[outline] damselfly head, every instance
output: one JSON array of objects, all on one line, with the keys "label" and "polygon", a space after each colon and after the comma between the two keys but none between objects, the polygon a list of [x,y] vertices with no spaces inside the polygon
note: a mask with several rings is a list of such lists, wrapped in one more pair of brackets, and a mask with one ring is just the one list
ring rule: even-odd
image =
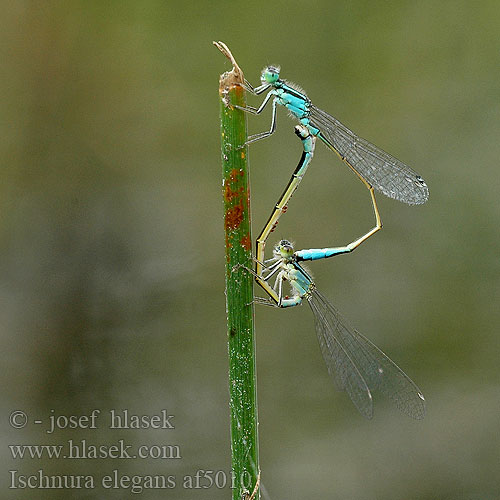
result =
[{"label": "damselfly head", "polygon": [[278,66],[269,66],[263,69],[261,76],[261,82],[264,84],[272,84],[279,80],[280,67]]},{"label": "damselfly head", "polygon": [[286,240],[281,240],[276,246],[274,250],[274,254],[278,257],[288,259],[293,256],[294,250],[293,245],[290,241]]}]

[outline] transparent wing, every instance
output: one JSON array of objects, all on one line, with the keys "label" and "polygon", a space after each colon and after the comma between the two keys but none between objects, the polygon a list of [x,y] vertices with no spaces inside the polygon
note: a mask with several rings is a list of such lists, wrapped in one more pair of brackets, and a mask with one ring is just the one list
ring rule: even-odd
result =
[{"label": "transparent wing", "polygon": [[319,293],[314,288],[308,298],[308,302],[314,314],[316,331],[321,350],[330,375],[339,389],[346,391],[354,404],[361,414],[367,418],[371,419],[373,415],[373,405],[371,393],[366,382],[355,363],[348,352],[334,333],[337,328],[336,325],[338,321],[331,313],[326,305],[328,304]]},{"label": "transparent wing", "polygon": [[394,157],[367,141],[359,137],[353,132],[332,116],[311,104],[310,111],[310,123],[321,131],[319,135],[325,144],[339,154],[341,158],[373,187],[389,197],[411,205],[425,203],[430,195],[425,180],[408,166]]},{"label": "transparent wing", "polygon": [[[313,289],[308,297],[308,301],[315,316],[316,329],[322,352],[326,362],[329,372],[340,387],[346,390],[359,411],[366,417],[371,418],[371,391],[378,389],[392,400],[400,410],[415,419],[422,419],[425,415],[425,401],[421,392],[414,382],[388,357],[370,341],[350,326],[333,305],[317,290]],[[369,396],[369,405],[365,391],[360,390],[362,386],[359,382],[359,377],[363,381]]]}]

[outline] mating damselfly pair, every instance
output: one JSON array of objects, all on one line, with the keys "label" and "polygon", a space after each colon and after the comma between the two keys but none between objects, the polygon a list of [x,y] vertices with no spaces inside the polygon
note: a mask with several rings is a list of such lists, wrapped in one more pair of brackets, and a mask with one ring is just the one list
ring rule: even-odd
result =
[{"label": "mating damselfly pair", "polygon": [[[428,188],[423,179],[404,163],[358,136],[336,119],[313,105],[305,93],[296,86],[280,78],[279,67],[269,66],[262,71],[261,85],[254,88],[245,80],[245,88],[256,95],[269,91],[260,106],[239,108],[253,114],[260,114],[268,103],[272,100],[272,115],[271,126],[268,131],[250,137],[247,144],[270,136],[275,130],[278,105],[284,106],[301,123],[295,127],[295,132],[301,141],[303,150],[298,166],[257,240],[255,279],[270,297],[259,301],[283,308],[299,305],[304,299],[309,304],[314,315],[317,334],[322,353],[330,374],[339,388],[345,390],[362,415],[370,419],[373,414],[372,391],[379,390],[390,398],[401,411],[416,419],[422,419],[425,414],[425,401],[421,392],[411,379],[391,360],[371,342],[349,325],[339,312],[317,289],[311,277],[303,266],[302,262],[322,259],[351,252],[383,227],[373,190],[377,190],[389,197],[408,204],[421,204],[428,200]],[[273,230],[304,175],[313,157],[317,137],[354,171],[369,191],[375,215],[375,226],[364,235],[345,246],[294,251],[293,245],[287,240],[281,240],[274,249],[272,258],[265,260],[265,246],[268,238]],[[292,296],[288,296],[284,290],[285,282],[292,289]]]}]

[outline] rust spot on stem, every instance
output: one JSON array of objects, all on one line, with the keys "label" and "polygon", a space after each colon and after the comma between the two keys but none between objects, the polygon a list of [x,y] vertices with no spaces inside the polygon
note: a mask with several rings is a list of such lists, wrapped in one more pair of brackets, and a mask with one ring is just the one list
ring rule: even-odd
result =
[{"label": "rust spot on stem", "polygon": [[238,182],[238,176],[244,175],[243,174],[243,172],[238,169],[232,169],[229,175],[229,178],[230,182],[234,183]]},{"label": "rust spot on stem", "polygon": [[226,211],[225,218],[225,226],[226,230],[237,229],[240,225],[243,220],[243,217],[245,209],[244,203],[242,198],[239,203]]},{"label": "rust spot on stem", "polygon": [[226,183],[224,190],[224,197],[225,201],[230,203],[231,202],[236,198],[242,195],[243,191],[243,187],[241,187],[237,190],[232,190],[228,183],[227,185]]},{"label": "rust spot on stem", "polygon": [[240,241],[241,246],[246,250],[249,251],[251,250],[251,242],[250,235],[247,233]]}]

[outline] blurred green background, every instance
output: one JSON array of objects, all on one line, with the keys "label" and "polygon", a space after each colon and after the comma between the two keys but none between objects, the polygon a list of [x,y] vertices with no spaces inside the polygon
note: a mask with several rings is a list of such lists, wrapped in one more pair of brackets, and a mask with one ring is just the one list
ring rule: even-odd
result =
[{"label": "blurred green background", "polygon": [[[230,489],[184,489],[182,478],[199,470],[229,471],[230,465],[218,85],[219,74],[230,67],[211,40],[226,41],[250,81],[257,85],[263,65],[281,64],[282,76],[303,86],[313,101],[364,137],[413,166],[427,180],[431,195],[427,205],[412,208],[378,196],[384,229],[352,255],[309,265],[319,287],[357,328],[389,354],[420,385],[429,405],[425,421],[412,421],[376,395],[374,420],[364,421],[345,394],[334,391],[322,360],[308,307],[292,310],[256,309],[256,319],[261,468],[268,499],[500,499],[500,388],[498,372],[500,306],[499,166],[500,148],[500,5],[497,1],[273,2],[69,1],[3,2],[0,22],[1,98],[0,258],[2,398],[2,499],[84,499],[141,497],[187,499],[230,498]],[[275,239],[290,238],[301,248],[346,244],[374,225],[366,189],[332,153],[319,144],[313,164],[275,233]],[[266,219],[300,157],[300,144],[292,133],[294,124],[280,108],[276,135],[250,148],[254,238]],[[94,444],[168,444],[180,446],[182,460],[13,460],[7,444],[63,443],[84,438]],[[25,475],[41,470],[48,474],[143,474],[176,475],[177,487],[135,495],[129,490],[8,490],[11,469]],[[174,416],[175,430],[109,430],[104,415],[109,409],[126,409],[131,413],[153,415],[165,408]],[[99,429],[44,432],[49,415],[88,415],[95,407],[103,411]],[[12,429],[7,418],[13,410],[25,410],[31,421],[25,429]],[[251,133],[267,129],[269,112],[248,119]]]}]

